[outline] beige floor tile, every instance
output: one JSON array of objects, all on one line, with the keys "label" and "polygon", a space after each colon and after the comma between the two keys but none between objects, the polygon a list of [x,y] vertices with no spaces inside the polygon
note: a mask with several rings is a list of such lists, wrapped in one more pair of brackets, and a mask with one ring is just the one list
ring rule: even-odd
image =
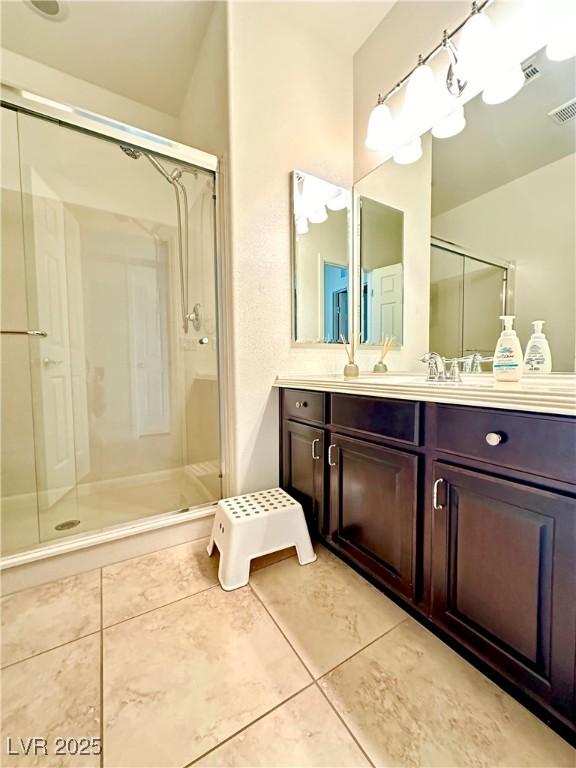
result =
[{"label": "beige floor tile", "polygon": [[323,688],[376,766],[434,767],[439,768],[477,766],[514,768],[575,767],[576,753],[568,745],[523,707],[416,622],[409,620],[330,673],[320,682]]},{"label": "beige floor tile", "polygon": [[208,539],[201,539],[121,562],[104,568],[102,581],[103,597],[103,623],[107,626],[194,594],[217,584],[218,558],[209,558],[206,549]]},{"label": "beige floor tile", "polygon": [[358,768],[370,764],[317,687],[313,685],[195,763],[204,768]]},{"label": "beige floor tile", "polygon": [[273,564],[292,557],[296,559],[296,551],[294,547],[290,547],[285,549],[256,558],[251,561],[251,573]]},{"label": "beige floor tile", "polygon": [[309,684],[310,677],[249,587],[228,594],[217,587],[104,630],[104,667],[105,765],[125,768],[150,766],[166,768],[185,765]]},{"label": "beige floor tile", "polygon": [[[98,766],[101,759],[96,755],[88,756],[71,755],[59,757],[55,753],[56,744],[54,740],[58,737],[78,739],[100,739],[100,635],[95,634],[14,665],[2,671],[2,724],[1,745],[2,753],[1,766],[23,768],[30,766],[44,766],[44,768]],[[18,739],[26,739],[35,736],[47,739],[48,755],[8,755],[7,738],[11,737],[12,751],[19,749]]]},{"label": "beige floor tile", "polygon": [[2,666],[16,662],[99,630],[100,626],[100,571],[91,571],[11,594],[2,598],[0,604],[2,631]]},{"label": "beige floor tile", "polygon": [[319,547],[317,562],[301,567],[296,559],[285,560],[255,573],[250,577],[252,586],[314,676],[319,677],[406,618],[406,613],[323,547]]}]

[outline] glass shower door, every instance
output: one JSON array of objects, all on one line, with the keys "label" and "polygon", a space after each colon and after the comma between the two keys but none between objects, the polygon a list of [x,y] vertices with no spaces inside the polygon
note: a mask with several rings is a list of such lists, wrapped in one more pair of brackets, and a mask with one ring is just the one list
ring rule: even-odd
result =
[{"label": "glass shower door", "polygon": [[1,222],[2,248],[1,271],[1,324],[2,334],[0,343],[1,367],[1,476],[0,480],[1,496],[0,512],[2,552],[10,552],[31,547],[39,543],[34,427],[32,416],[32,390],[30,352],[40,342],[40,337],[27,335],[25,331],[34,329],[29,320],[28,311],[23,239],[22,234],[22,206],[20,182],[17,113],[2,107],[2,169]]},{"label": "glass shower door", "polygon": [[[24,239],[23,249],[8,256],[9,267],[22,272],[28,326],[45,329],[46,336],[29,343],[29,403],[23,408],[34,429],[25,470],[34,475],[36,487],[36,540],[41,541],[129,522],[139,518],[202,505],[220,498],[219,404],[214,239],[214,175],[164,158],[152,158],[141,152],[125,152],[118,144],[21,113],[17,118],[19,170]],[[189,323],[183,323],[182,274],[186,280]],[[13,454],[17,448],[14,437],[3,443],[3,453]],[[180,228],[172,173],[179,180]]]}]

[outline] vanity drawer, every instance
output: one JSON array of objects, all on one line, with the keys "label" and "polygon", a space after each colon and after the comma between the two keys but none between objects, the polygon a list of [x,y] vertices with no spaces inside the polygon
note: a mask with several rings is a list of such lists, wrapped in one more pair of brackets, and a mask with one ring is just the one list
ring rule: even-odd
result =
[{"label": "vanity drawer", "polygon": [[283,416],[290,419],[321,424],[325,424],[325,394],[322,392],[314,392],[302,390],[288,389],[283,389]]},{"label": "vanity drawer", "polygon": [[412,401],[395,400],[349,395],[331,394],[331,424],[333,429],[342,428],[367,435],[374,435],[415,445],[419,445],[419,422],[420,404]]},{"label": "vanity drawer", "polygon": [[436,446],[438,450],[545,477],[576,484],[576,420],[569,417],[551,417],[502,411],[437,405],[436,422]]}]

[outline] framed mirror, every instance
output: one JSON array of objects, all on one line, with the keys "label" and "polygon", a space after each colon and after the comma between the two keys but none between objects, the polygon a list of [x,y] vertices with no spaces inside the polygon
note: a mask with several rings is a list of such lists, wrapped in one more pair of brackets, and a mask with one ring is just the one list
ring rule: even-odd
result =
[{"label": "framed mirror", "polygon": [[300,344],[339,343],[342,335],[348,342],[351,308],[350,262],[351,244],[351,192],[346,189],[302,171],[294,170],[292,176],[292,340]]},{"label": "framed mirror", "polygon": [[552,371],[575,371],[576,333],[576,72],[573,59],[552,62],[542,50],[522,63],[525,81],[521,90],[506,102],[494,105],[484,103],[480,94],[465,105],[466,128],[458,135],[444,139],[433,138],[431,186],[432,193],[430,307],[430,348],[446,357],[463,356],[475,351],[491,357],[501,328],[499,314],[515,314],[515,326],[524,351],[533,331],[532,321],[542,320],[552,355]]}]

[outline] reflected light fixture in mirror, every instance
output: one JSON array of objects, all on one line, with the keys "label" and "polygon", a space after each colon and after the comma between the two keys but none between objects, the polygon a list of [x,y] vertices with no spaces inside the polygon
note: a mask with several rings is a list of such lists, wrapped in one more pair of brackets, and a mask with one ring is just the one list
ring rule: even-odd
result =
[{"label": "reflected light fixture in mirror", "polygon": [[301,171],[294,171],[292,175],[293,213],[292,293],[293,297],[293,342],[310,344],[324,343],[339,344],[341,335],[348,339],[349,297],[350,223],[351,191]]},{"label": "reflected light fixture in mirror", "polygon": [[407,165],[415,162],[421,158],[423,153],[422,146],[422,142],[420,137],[417,137],[416,139],[400,148],[394,153],[393,158],[396,163],[402,165]]},{"label": "reflected light fixture in mirror", "polygon": [[576,56],[576,3],[572,0],[568,0],[557,7],[557,14],[553,21],[549,24],[549,40],[546,50],[547,57],[552,61],[561,62]]}]

